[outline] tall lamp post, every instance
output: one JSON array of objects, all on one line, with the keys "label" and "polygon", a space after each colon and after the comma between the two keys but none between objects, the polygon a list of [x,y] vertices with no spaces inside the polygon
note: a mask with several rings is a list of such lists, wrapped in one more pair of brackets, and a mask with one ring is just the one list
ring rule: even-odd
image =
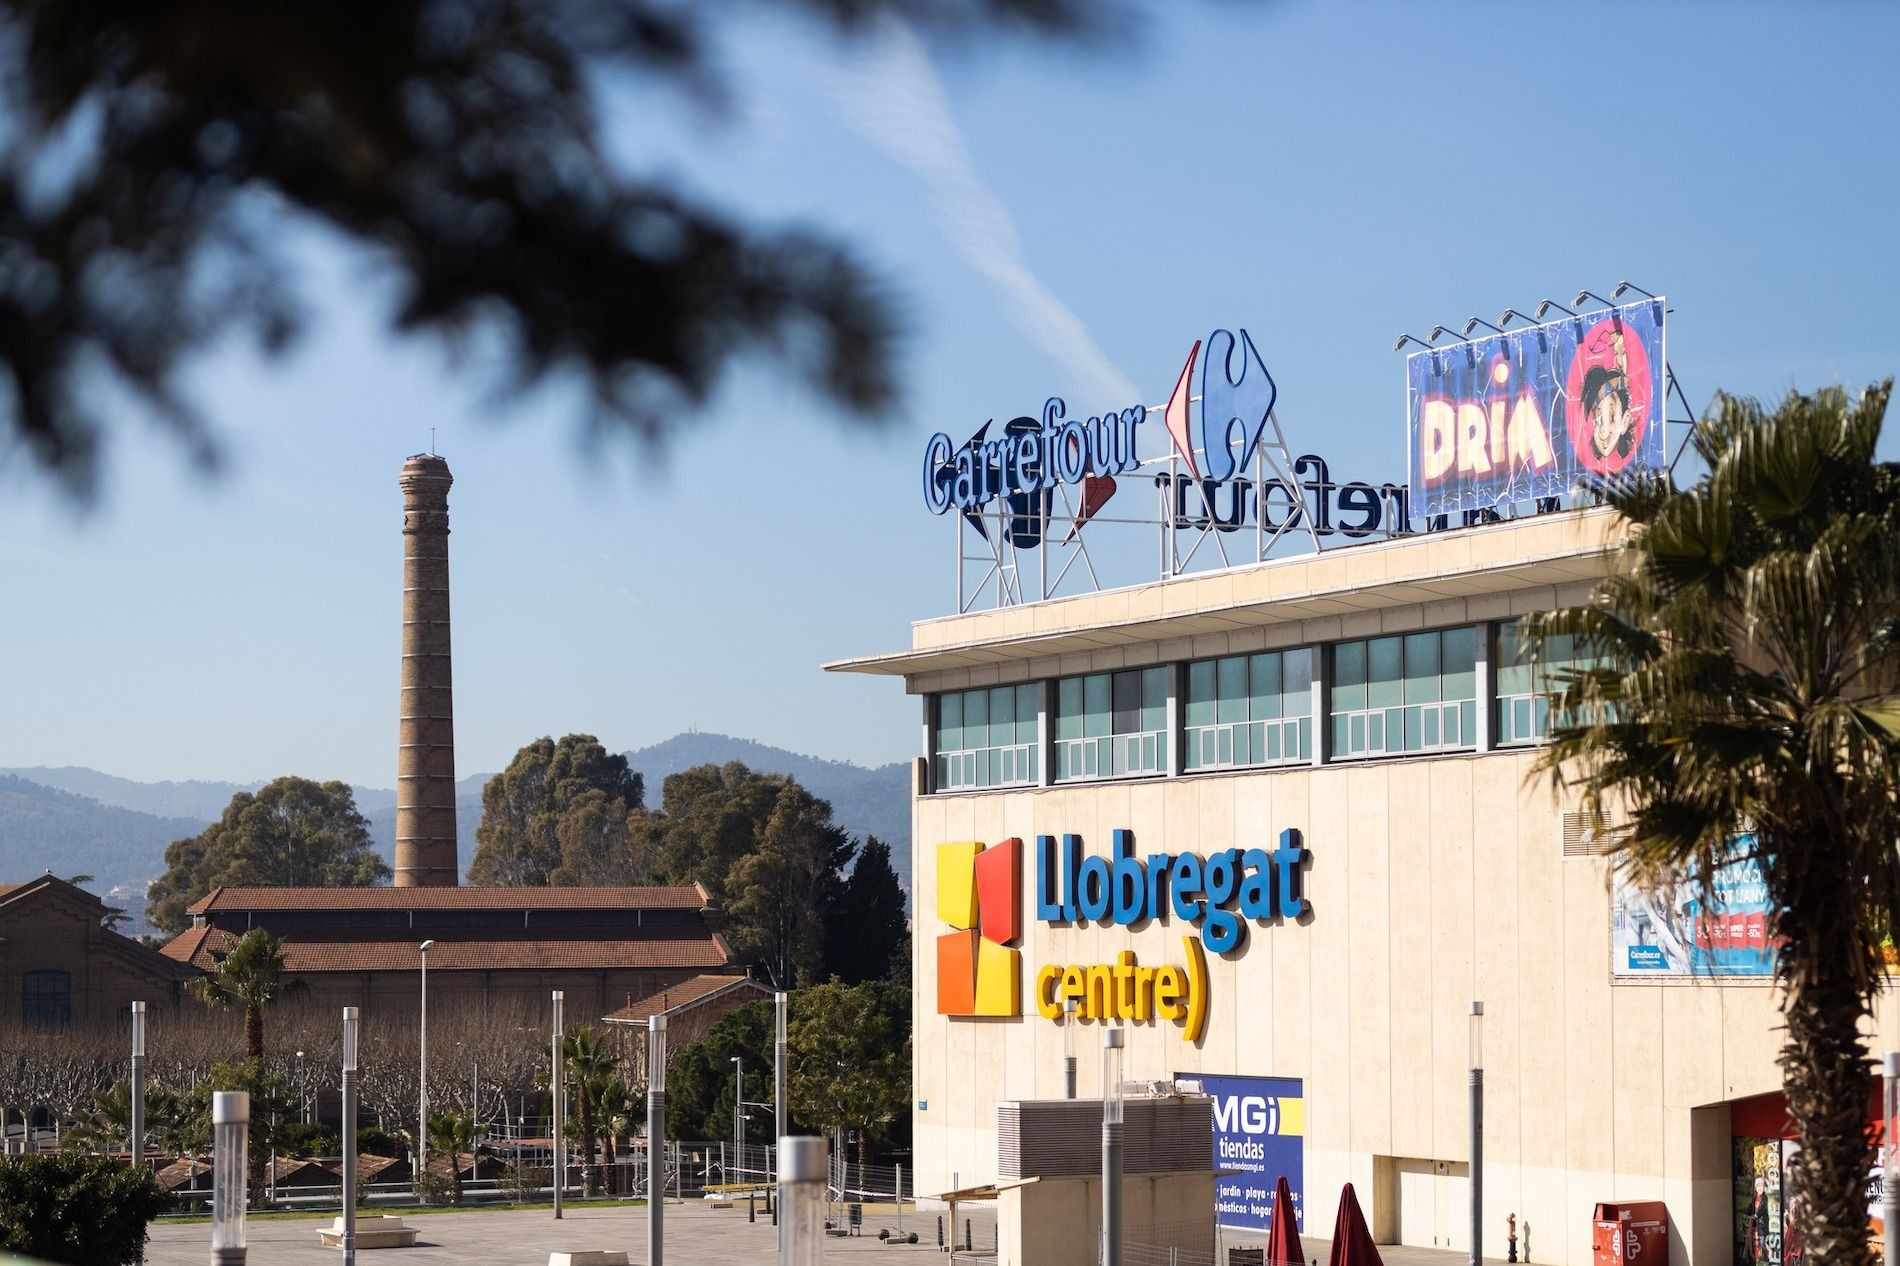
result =
[{"label": "tall lamp post", "polygon": [[1469,1266],[1480,1266],[1482,1254],[1483,1124],[1484,1082],[1482,1048],[1483,1002],[1471,1001],[1468,1015],[1470,1130],[1470,1241]]},{"label": "tall lamp post", "polygon": [[726,1177],[727,1183],[731,1183],[733,1174],[743,1172],[742,1152],[744,1133],[743,1066],[742,1057],[730,1057],[735,1066],[735,1101],[733,1165]]},{"label": "tall lamp post", "polygon": [[419,1127],[417,1137],[418,1163],[416,1177],[418,1199],[421,1197],[426,1169],[428,1113],[427,1072],[427,974],[428,954],[435,944],[434,939],[423,941],[419,948],[421,963],[420,1043],[419,1066]]},{"label": "tall lamp post", "polygon": [[1121,1077],[1124,1034],[1120,1028],[1111,1028],[1103,1032],[1102,1075],[1103,1114],[1102,1119],[1102,1155],[1103,1191],[1102,1224],[1103,1245],[1100,1260],[1102,1266],[1122,1266],[1122,1154],[1123,1108]]},{"label": "tall lamp post", "polygon": [[310,1116],[307,1095],[307,1086],[304,1067],[305,1052],[299,1049],[296,1053],[297,1065],[297,1079],[299,1094],[300,1119],[304,1123],[308,1124]]},{"label": "tall lamp post", "polygon": [[341,1060],[341,1156],[342,1204],[342,1250],[343,1266],[355,1266],[355,1224],[357,1153],[356,1144],[356,1112],[359,1011],[357,1007],[343,1007],[342,1013]]},{"label": "tall lamp post", "polygon": [[564,991],[556,990],[552,992],[551,1075],[552,1151],[554,1163],[553,1182],[553,1215],[555,1219],[563,1219],[562,1192],[564,1179],[565,1155],[563,1132],[565,1114],[564,1093],[564,1072],[562,1054]]},{"label": "tall lamp post", "polygon": [[[786,1109],[786,1083],[788,1048],[788,992],[781,990],[774,994],[775,1014],[774,1076],[775,1089],[774,1110],[774,1171],[771,1176],[775,1182],[783,1171],[783,1162],[779,1141],[785,1137],[788,1124]],[[777,1200],[773,1198],[773,1217],[781,1250],[784,1243],[785,1227],[779,1216]]]},{"label": "tall lamp post", "polygon": [[132,1032],[131,1037],[130,1136],[129,1142],[132,1163],[135,1168],[142,1167],[144,1162],[144,1081],[146,1004],[142,1001],[132,1001],[131,1006]]},{"label": "tall lamp post", "polygon": [[648,1018],[647,1076],[648,1080],[647,1122],[647,1266],[663,1266],[664,1142],[665,1123],[666,1019],[662,1013]]}]

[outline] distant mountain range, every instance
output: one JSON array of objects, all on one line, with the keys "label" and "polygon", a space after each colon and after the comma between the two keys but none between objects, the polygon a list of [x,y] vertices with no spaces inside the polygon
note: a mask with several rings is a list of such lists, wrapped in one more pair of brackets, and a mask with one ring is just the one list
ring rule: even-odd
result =
[{"label": "distant mountain range", "polygon": [[[141,931],[145,888],[164,871],[163,851],[172,841],[194,835],[221,815],[234,793],[256,790],[260,783],[201,781],[143,783],[81,766],[0,768],[0,883],[22,881],[49,870],[63,877],[90,873],[94,888],[109,904],[125,907]],[[787,774],[833,805],[834,819],[854,836],[874,835],[892,845],[893,863],[907,892],[910,886],[909,765],[905,761],[871,768],[799,754],[741,738],[691,732],[627,754],[630,765],[644,776],[648,807],[660,807],[664,777],[698,765],[740,761],[756,771]],[[352,789],[381,855],[394,862],[394,790],[358,786]],[[472,859],[481,812],[481,790],[491,774],[473,774],[458,781],[458,839],[463,867]]]}]

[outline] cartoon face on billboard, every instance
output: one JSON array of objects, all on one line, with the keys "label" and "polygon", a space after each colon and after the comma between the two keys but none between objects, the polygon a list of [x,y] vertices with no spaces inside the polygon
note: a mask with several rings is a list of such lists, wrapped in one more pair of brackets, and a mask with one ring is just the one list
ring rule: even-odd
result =
[{"label": "cartoon face on billboard", "polygon": [[1652,406],[1650,365],[1643,342],[1615,313],[1587,328],[1571,356],[1565,387],[1565,412],[1569,442],[1580,466],[1603,476],[1621,472],[1643,448],[1643,440],[1651,424]]}]

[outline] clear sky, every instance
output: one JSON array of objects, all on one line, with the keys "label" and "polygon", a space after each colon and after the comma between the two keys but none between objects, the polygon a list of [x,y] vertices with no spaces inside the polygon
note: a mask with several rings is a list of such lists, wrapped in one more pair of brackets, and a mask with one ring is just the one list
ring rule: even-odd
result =
[{"label": "clear sky", "polygon": [[735,97],[719,117],[631,88],[612,99],[613,144],[749,216],[819,226],[851,240],[903,296],[906,406],[875,429],[842,422],[767,364],[745,369],[667,454],[613,442],[585,449],[575,400],[558,389],[510,400],[479,346],[459,356],[388,332],[387,282],[371,259],[286,222],[318,323],[290,357],[266,363],[235,347],[208,355],[192,376],[230,461],[207,482],[151,427],[127,415],[99,507],[80,514],[16,465],[0,471],[0,765],[85,764],[137,779],[308,776],[393,786],[398,668],[401,458],[435,443],[450,463],[459,772],[494,771],[532,737],[584,730],[623,750],[696,726],[864,764],[914,755],[919,712],[894,681],[822,674],[821,661],[907,646],[910,622],[953,608],[950,525],[923,510],[918,475],[925,438],[1036,410],[1049,394],[1091,411],[1165,399],[1191,343],[1215,327],[1247,327],[1275,375],[1288,440],[1366,478],[1404,478],[1403,362],[1393,338],[1629,280],[1670,296],[1669,360],[1698,409],[1716,389],[1767,396],[1839,382],[1858,387],[1900,368],[1900,149],[1891,65],[1900,13],[1885,5],[1167,3],[1142,40],[1111,54],[1012,43],[926,49],[903,32],[843,54],[805,28],[757,22],[723,42]]}]

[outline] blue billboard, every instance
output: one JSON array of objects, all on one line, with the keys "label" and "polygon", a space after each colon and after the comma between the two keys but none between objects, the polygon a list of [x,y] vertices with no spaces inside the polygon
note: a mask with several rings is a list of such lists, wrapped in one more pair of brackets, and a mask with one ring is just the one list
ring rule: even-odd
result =
[{"label": "blue billboard", "polygon": [[1763,874],[1756,835],[1749,833],[1731,838],[1726,859],[1716,867],[1705,888],[1696,874],[1665,890],[1650,890],[1631,882],[1620,870],[1613,874],[1611,895],[1613,974],[1624,977],[1773,976],[1778,938],[1772,929],[1772,908]]},{"label": "blue billboard", "polygon": [[1293,1199],[1296,1224],[1303,1231],[1303,1159],[1304,1113],[1303,1082],[1298,1079],[1182,1073],[1181,1077],[1200,1081],[1205,1092],[1213,1099],[1213,1165],[1217,1175],[1216,1200],[1217,1221],[1222,1226],[1267,1232],[1272,1214],[1277,1180],[1286,1176]]},{"label": "blue billboard", "polygon": [[1416,353],[1407,359],[1409,505],[1412,515],[1438,515],[1563,495],[1576,487],[1665,468],[1666,371],[1664,349],[1665,301],[1649,299]]}]

